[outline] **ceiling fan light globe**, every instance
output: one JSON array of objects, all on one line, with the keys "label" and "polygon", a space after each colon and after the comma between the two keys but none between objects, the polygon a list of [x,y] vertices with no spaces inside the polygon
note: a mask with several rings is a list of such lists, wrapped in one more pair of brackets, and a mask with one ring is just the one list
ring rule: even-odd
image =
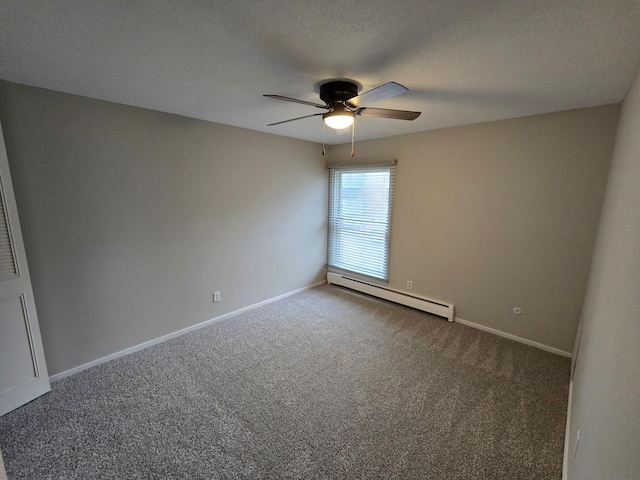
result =
[{"label": "ceiling fan light globe", "polygon": [[350,127],[354,123],[354,119],[355,115],[351,112],[342,112],[338,113],[332,114],[331,113],[323,115],[323,119],[326,125],[331,128],[336,129],[344,129]]}]

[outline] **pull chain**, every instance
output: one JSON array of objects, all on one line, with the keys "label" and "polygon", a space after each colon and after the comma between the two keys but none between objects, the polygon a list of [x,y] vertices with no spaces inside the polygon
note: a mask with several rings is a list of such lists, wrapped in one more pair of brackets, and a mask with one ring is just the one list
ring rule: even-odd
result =
[{"label": "pull chain", "polygon": [[325,156],[325,125],[324,121],[322,121],[323,129],[323,142],[322,151],[322,155]]},{"label": "pull chain", "polygon": [[354,147],[355,129],[355,117],[352,126],[352,132],[351,153],[351,157],[354,157]]}]

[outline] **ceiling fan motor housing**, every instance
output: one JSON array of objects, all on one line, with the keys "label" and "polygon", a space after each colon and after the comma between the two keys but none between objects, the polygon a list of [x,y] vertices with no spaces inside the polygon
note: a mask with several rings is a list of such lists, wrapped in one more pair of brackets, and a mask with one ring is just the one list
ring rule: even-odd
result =
[{"label": "ceiling fan motor housing", "polygon": [[358,89],[357,85],[351,82],[343,81],[332,81],[320,86],[320,98],[329,105],[345,102],[358,95]]}]

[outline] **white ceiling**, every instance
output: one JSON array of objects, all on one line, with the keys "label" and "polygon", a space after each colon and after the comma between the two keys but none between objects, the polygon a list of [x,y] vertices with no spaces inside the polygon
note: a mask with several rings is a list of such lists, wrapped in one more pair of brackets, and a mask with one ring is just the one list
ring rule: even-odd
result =
[{"label": "white ceiling", "polygon": [[[345,0],[217,0],[66,0],[52,1],[0,0],[0,75],[1,79],[322,143],[322,121],[317,117],[273,127],[265,124],[319,112],[311,107],[261,97],[267,93],[320,102],[313,85],[330,78],[349,78],[361,83],[364,91],[393,80],[411,89],[406,95],[376,103],[375,107],[423,111],[415,122],[358,117],[355,137],[360,140],[451,126],[620,102],[640,65],[640,0],[380,0],[367,1]],[[350,136],[327,131],[327,144],[349,142]]]}]

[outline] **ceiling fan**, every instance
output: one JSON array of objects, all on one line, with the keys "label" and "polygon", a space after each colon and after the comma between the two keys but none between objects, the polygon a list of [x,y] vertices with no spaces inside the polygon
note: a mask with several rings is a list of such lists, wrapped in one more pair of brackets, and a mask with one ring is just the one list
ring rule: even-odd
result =
[{"label": "ceiling fan", "polygon": [[263,95],[267,97],[307,105],[328,111],[324,113],[318,113],[273,123],[266,126],[272,126],[317,116],[322,116],[324,123],[332,129],[344,129],[353,125],[356,116],[406,120],[415,120],[422,112],[364,107],[363,104],[376,102],[409,92],[407,88],[395,82],[390,82],[358,95],[358,86],[353,82],[344,80],[328,81],[320,86],[319,98],[326,104],[316,103],[278,95]]}]

